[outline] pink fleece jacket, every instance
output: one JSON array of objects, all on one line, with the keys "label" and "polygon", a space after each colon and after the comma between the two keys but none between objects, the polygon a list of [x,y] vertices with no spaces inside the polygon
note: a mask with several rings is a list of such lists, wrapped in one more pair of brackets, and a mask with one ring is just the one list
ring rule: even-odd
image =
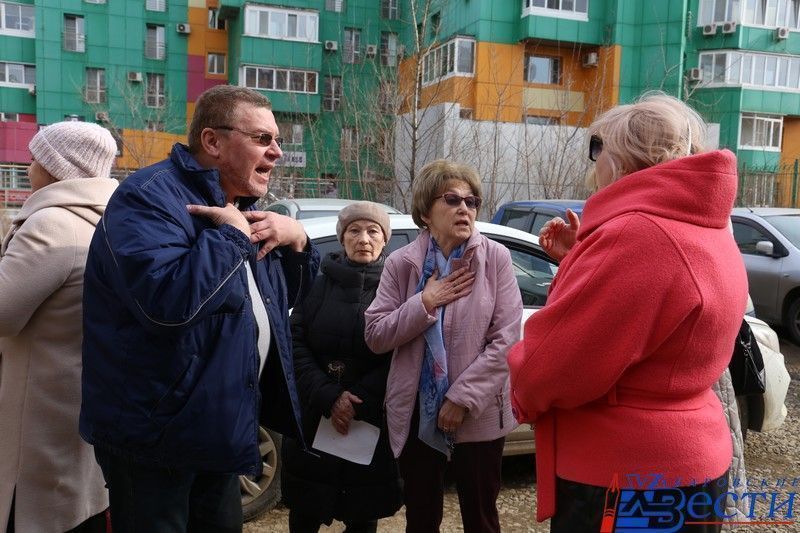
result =
[{"label": "pink fleece jacket", "polygon": [[[456,404],[467,407],[468,412],[462,425],[455,434],[455,443],[491,441],[505,435],[515,428],[509,400],[509,378],[506,358],[509,347],[519,339],[522,304],[508,249],[482,236],[476,229],[467,242],[467,246],[459,267],[466,265],[476,274],[472,292],[446,306],[443,328],[443,336],[448,356],[448,370],[450,385],[446,397]],[[431,234],[425,229],[413,242],[391,254],[386,261],[375,299],[365,313],[365,338],[368,345],[376,354],[394,350],[386,391],[385,402],[390,441],[395,457],[399,456],[408,437],[412,412],[416,401],[424,349],[424,332],[437,318],[428,314],[416,289]]]},{"label": "pink fleece jacket", "polygon": [[681,158],[625,176],[592,196],[586,204],[577,243],[561,264],[545,307],[526,321],[523,340],[513,347],[508,359],[512,382],[512,400],[519,422],[535,422],[538,478],[538,520],[544,520],[555,513],[555,477],[596,486],[609,486],[614,474],[662,475],[676,485],[689,485],[722,476],[732,461],[732,442],[720,403],[711,388],[728,364],[746,304],[747,282],[742,259],[727,225],[737,188],[736,156],[723,150]]}]

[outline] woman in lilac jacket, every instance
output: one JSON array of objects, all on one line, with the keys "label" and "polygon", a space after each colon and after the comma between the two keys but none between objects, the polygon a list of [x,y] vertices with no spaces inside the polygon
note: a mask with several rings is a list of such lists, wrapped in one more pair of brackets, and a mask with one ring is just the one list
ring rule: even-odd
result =
[{"label": "woman in lilac jacket", "polygon": [[375,300],[365,313],[367,345],[377,354],[393,350],[385,400],[390,442],[404,481],[407,531],[420,532],[437,531],[442,519],[444,470],[449,459],[453,464],[465,532],[500,532],[496,501],[500,485],[500,468],[505,435],[515,427],[509,402],[509,378],[506,357],[508,349],[519,338],[522,304],[508,249],[482,236],[473,226],[481,204],[480,178],[474,168],[439,160],[425,166],[413,184],[412,217],[422,231],[416,240],[392,254],[386,261]]}]

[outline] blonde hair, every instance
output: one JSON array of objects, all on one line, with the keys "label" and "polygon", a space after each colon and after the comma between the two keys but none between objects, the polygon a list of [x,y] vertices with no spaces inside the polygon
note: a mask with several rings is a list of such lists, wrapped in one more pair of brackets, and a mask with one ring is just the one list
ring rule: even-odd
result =
[{"label": "blonde hair", "polygon": [[473,195],[481,197],[481,182],[477,171],[471,166],[451,162],[444,159],[439,159],[426,164],[414,181],[412,188],[412,206],[411,210],[412,218],[416,225],[421,228],[428,227],[421,217],[427,217],[438,195],[442,194],[448,181],[457,180],[464,182],[469,186]]},{"label": "blonde hair", "polygon": [[[604,151],[611,167],[613,182],[623,176],[658,164],[705,151],[706,124],[697,112],[681,100],[660,92],[647,92],[635,103],[616,107],[606,112],[595,120],[588,130],[589,136],[596,135],[602,139]],[[587,177],[587,186],[594,189],[594,168]]]}]

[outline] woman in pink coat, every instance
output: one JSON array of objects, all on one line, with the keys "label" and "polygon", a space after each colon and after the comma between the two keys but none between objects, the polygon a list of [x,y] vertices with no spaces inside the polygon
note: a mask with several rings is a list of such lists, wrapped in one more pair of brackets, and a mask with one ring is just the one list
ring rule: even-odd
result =
[{"label": "woman in pink coat", "polygon": [[569,225],[557,220],[540,234],[544,248],[562,262],[545,307],[526,322],[523,340],[514,346],[508,358],[512,381],[512,400],[518,421],[536,424],[538,520],[552,517],[551,532],[613,531],[615,515],[619,527],[655,525],[654,510],[660,512],[659,528],[675,527],[670,531],[718,531],[724,517],[715,515],[715,505],[723,496],[732,456],[731,436],[720,402],[711,387],[727,367],[746,304],[747,283],[743,262],[727,225],[737,189],[736,160],[729,150],[704,152],[705,126],[698,114],[676,98],[654,93],[631,105],[620,106],[605,113],[590,126],[590,157],[596,164],[592,178],[597,191],[585,204],[582,223],[571,213]]},{"label": "woman in pink coat", "polygon": [[506,356],[508,348],[518,339],[522,305],[508,249],[482,236],[474,227],[481,201],[480,177],[473,168],[440,160],[427,164],[414,182],[412,213],[415,223],[423,230],[415,241],[395,252],[386,261],[375,300],[365,313],[367,345],[377,354],[393,350],[385,400],[390,442],[404,480],[407,532],[438,531],[443,512],[443,476],[447,462],[452,460],[465,532],[500,532],[496,501],[500,486],[500,468],[505,435],[515,427],[509,404],[509,380]]}]

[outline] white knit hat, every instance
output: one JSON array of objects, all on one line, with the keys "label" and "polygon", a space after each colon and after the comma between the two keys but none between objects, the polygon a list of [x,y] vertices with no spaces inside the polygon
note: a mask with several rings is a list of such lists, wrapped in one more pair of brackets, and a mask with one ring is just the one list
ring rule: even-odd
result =
[{"label": "white knit hat", "polygon": [[58,180],[93,177],[108,177],[117,152],[116,141],[107,129],[93,123],[70,121],[65,121],[46,126],[33,137],[28,146],[33,158],[54,178]]}]

